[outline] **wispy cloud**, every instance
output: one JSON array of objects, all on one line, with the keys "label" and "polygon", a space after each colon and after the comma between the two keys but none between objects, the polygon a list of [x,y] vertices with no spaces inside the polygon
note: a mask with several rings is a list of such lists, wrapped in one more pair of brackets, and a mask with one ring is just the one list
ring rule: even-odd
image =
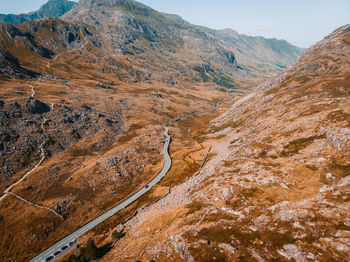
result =
[{"label": "wispy cloud", "polygon": [[14,13],[17,15],[22,14],[26,14],[31,12],[33,11],[26,10],[24,11]]}]

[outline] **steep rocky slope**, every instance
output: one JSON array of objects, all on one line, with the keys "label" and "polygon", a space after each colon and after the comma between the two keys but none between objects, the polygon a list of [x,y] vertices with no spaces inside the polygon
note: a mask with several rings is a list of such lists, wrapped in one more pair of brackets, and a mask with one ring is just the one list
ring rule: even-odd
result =
[{"label": "steep rocky slope", "polygon": [[[233,90],[236,99],[250,87],[294,60],[301,50],[283,41],[247,37],[228,30],[218,31],[191,25],[176,16],[159,13],[134,1],[82,1],[61,19],[52,18],[28,21],[20,25],[0,23],[0,152],[1,156],[0,173],[0,236],[0,261],[26,261],[56,241],[112,207],[143,186],[156,175],[162,166],[163,124],[172,119],[193,112],[199,112],[214,108],[217,102],[230,98]],[[180,183],[197,172],[208,149],[201,134],[213,118],[218,116],[218,112],[212,112],[194,119],[190,119],[173,126],[171,152],[174,162],[171,170],[161,186],[115,218],[122,219],[130,215],[138,205],[154,201],[168,187]],[[102,231],[107,227],[103,224],[95,230]]]},{"label": "steep rocky slope", "polygon": [[[91,70],[92,58],[98,59],[95,54],[98,47],[100,47],[99,37],[94,35],[94,29],[87,25],[81,24],[72,24],[56,19],[48,19],[46,20],[38,20],[26,22],[21,25],[17,26],[9,24],[0,24],[0,48],[16,59],[22,67],[38,72],[37,76],[54,78],[61,77],[72,77],[73,75],[69,74],[69,70],[64,70],[69,66],[82,68],[82,64],[85,71],[96,71],[96,69]],[[90,59],[80,57],[79,61],[70,62],[73,51],[77,53],[74,58],[79,57],[79,51],[85,46],[90,49]],[[5,79],[10,79],[16,77],[8,73],[6,74],[3,72],[0,76]],[[62,63],[57,59],[66,54],[70,56],[62,59]],[[50,68],[55,64],[59,68],[55,69]],[[78,73],[75,77],[80,76],[80,78],[85,78]],[[16,63],[12,63],[15,70]],[[8,64],[7,70],[10,69]],[[64,68],[62,71],[62,65]]]},{"label": "steep rocky slope", "polygon": [[173,189],[171,193],[154,205],[145,209],[126,224],[126,235],[102,261],[116,261],[122,256],[124,261],[147,260],[165,261],[347,261],[350,254],[350,207],[349,203],[350,181],[350,48],[350,24],[340,28],[306,51],[297,62],[274,78],[259,86],[255,92],[235,102],[228,111],[215,120],[207,132],[200,134],[205,146],[213,146],[209,160],[201,172]]},{"label": "steep rocky slope", "polygon": [[20,66],[19,60],[6,51],[0,51],[0,69],[1,73],[0,74],[6,77],[11,78],[17,78],[34,77],[39,75],[34,72],[30,71]]},{"label": "steep rocky slope", "polygon": [[45,17],[59,17],[70,10],[76,3],[72,1],[64,0],[49,0],[46,4],[42,5],[39,10],[36,11],[23,14],[17,14],[19,15],[11,14],[0,14],[0,22],[14,24],[20,24],[26,21],[44,18]]}]

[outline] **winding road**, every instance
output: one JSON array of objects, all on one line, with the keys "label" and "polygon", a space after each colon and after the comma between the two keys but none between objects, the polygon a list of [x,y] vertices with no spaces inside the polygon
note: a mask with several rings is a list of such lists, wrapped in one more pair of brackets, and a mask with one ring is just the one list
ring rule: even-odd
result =
[{"label": "winding road", "polygon": [[[216,104],[215,108],[210,110],[199,112],[192,113],[182,116],[163,124],[165,141],[162,149],[162,153],[164,158],[164,162],[162,170],[158,174],[154,179],[150,181],[147,185],[113,208],[91,221],[80,228],[55,244],[31,260],[29,262],[41,262],[43,261],[57,251],[61,250],[62,247],[68,245],[68,243],[76,240],[76,239],[92,229],[101,223],[119,212],[137,200],[144,195],[163,179],[170,169],[172,164],[172,161],[169,154],[169,149],[171,138],[169,134],[168,125],[172,124],[185,118],[201,114],[212,112],[218,110],[220,107],[220,105],[231,100],[234,96],[230,98]],[[61,256],[64,252],[65,253],[70,249],[68,248],[62,252],[57,256]]]}]

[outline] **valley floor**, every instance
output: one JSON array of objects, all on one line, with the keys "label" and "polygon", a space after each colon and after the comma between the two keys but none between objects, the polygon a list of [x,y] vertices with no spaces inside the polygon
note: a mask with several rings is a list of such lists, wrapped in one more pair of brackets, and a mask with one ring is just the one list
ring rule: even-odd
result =
[{"label": "valley floor", "polygon": [[[162,124],[166,121],[187,113],[202,111],[214,107],[215,103],[230,96],[217,90],[199,86],[180,93],[174,88],[163,87],[161,92],[155,84],[146,84],[141,86],[123,85],[116,85],[106,90],[91,81],[72,80],[68,82],[64,80],[42,80],[33,82],[9,81],[2,83],[1,96],[4,102],[2,108],[4,113],[2,121],[12,121],[4,131],[11,139],[8,144],[13,146],[13,151],[7,149],[6,166],[19,172],[1,184],[1,190],[9,192],[0,202],[1,225],[3,252],[1,256],[5,261],[9,261],[14,257],[25,260],[36,254],[64,236],[115,205],[136,190],[143,187],[162,167],[161,149],[163,145]],[[36,110],[39,104],[51,105],[47,112],[31,113],[32,108]],[[18,112],[17,116],[9,115],[15,107]],[[28,160],[19,163],[17,157]],[[31,144],[42,145],[28,149]],[[26,149],[18,152],[19,148]],[[106,95],[111,98],[105,100]],[[191,94],[197,93],[197,97]]]}]

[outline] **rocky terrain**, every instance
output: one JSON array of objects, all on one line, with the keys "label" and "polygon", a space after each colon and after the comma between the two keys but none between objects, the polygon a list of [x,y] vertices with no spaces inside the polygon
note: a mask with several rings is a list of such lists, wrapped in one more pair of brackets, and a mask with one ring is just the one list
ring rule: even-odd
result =
[{"label": "rocky terrain", "polygon": [[[16,101],[6,100],[2,105],[0,118],[1,126],[7,126],[0,135],[1,160],[0,165],[1,167],[0,172],[5,175],[0,178],[2,186],[14,175],[33,162],[39,160],[41,152],[39,145],[43,145],[49,151],[51,155],[67,149],[70,145],[75,143],[87,136],[94,136],[99,130],[105,132],[104,139],[100,144],[113,142],[115,136],[122,133],[123,125],[120,112],[115,105],[115,112],[110,112],[97,111],[82,103],[80,108],[73,108],[69,106],[60,104],[46,104],[30,96],[22,101]],[[22,91],[27,88],[22,86],[15,88]],[[96,150],[92,144],[91,151]]]},{"label": "rocky terrain", "polygon": [[[129,0],[82,0],[68,12],[62,16],[63,20],[73,22],[82,22],[97,27],[107,48],[112,50],[114,54],[132,56],[132,60],[124,61],[131,67],[135,81],[155,80],[172,84],[186,80],[204,82],[213,82],[224,87],[231,88],[249,87],[287,66],[299,56],[303,50],[294,46],[283,40],[271,39],[241,35],[232,30],[215,30],[190,24],[178,16],[171,15],[158,12],[149,7],[135,1]],[[166,70],[166,74],[158,74]],[[143,67],[146,62],[147,68]]]},{"label": "rocky terrain", "polygon": [[65,0],[49,0],[46,4],[42,5],[40,9],[36,11],[23,14],[0,14],[0,22],[14,24],[20,24],[26,21],[34,20],[43,18],[48,17],[59,17],[61,16],[72,8],[76,3],[77,2]]},{"label": "rocky terrain", "polygon": [[[292,65],[275,77],[261,85],[251,94],[238,100],[228,110],[213,121],[209,129],[199,134],[204,146],[213,146],[209,159],[199,174],[188,179],[183,183],[171,189],[171,193],[153,205],[141,211],[125,225],[126,236],[100,261],[115,261],[122,256],[124,261],[314,261],[348,261],[350,250],[350,218],[349,214],[350,170],[350,106],[349,101],[350,87],[350,25],[340,28],[309,49]],[[113,228],[101,235],[90,235],[102,244],[109,240]]]},{"label": "rocky terrain", "polygon": [[[214,133],[220,129],[220,120],[216,126],[209,127],[212,120],[229,109],[229,105],[247,93],[249,89],[288,65],[300,55],[302,50],[284,41],[240,35],[230,30],[219,31],[192,25],[177,16],[161,13],[132,0],[82,0],[60,18],[46,18],[28,21],[18,25],[0,23],[0,190],[0,261],[27,261],[60,239],[117,204],[145,185],[161,170],[163,159],[161,153],[164,141],[162,125],[170,120],[189,113],[206,111],[208,113],[179,121],[169,126],[172,139],[170,151],[173,162],[172,168],[159,186],[111,220],[101,225],[90,234],[98,234],[98,244],[108,240],[108,232],[121,222],[129,217],[139,208],[154,201],[169,192],[169,188],[181,184],[180,188],[194,182],[188,179],[197,173],[211,145],[218,144],[208,156],[210,161],[214,161],[214,153],[227,150],[221,142],[232,134]],[[194,217],[201,206],[199,200],[193,204],[183,193],[181,203],[190,205]],[[218,111],[207,111],[216,107],[218,101],[226,101]],[[50,5],[60,10],[61,1],[49,1]],[[284,79],[286,73],[281,73],[278,79]],[[119,251],[113,250],[108,256],[113,256]],[[163,201],[173,197],[172,192]],[[124,238],[127,244],[130,233]],[[231,124],[239,126],[239,122]]]},{"label": "rocky terrain", "polygon": [[[69,11],[62,16],[62,20],[44,19],[26,22],[18,26],[12,26],[8,24],[2,24],[0,28],[1,42],[1,48],[20,60],[19,62],[34,71],[52,75],[52,68],[47,66],[51,59],[56,61],[52,65],[56,70],[54,75],[64,77],[68,74],[67,70],[57,71],[60,65],[77,67],[85,73],[114,74],[119,80],[131,82],[157,81],[172,85],[186,81],[197,83],[203,82],[212,83],[222,87],[234,89],[253,86],[287,66],[297,58],[303,50],[290,44],[284,40],[270,39],[240,35],[232,30],[215,30],[190,24],[179,17],[158,12],[140,3],[130,0],[125,1],[117,0],[112,1],[102,0],[96,1],[82,0]],[[78,59],[72,59],[67,52],[72,48],[76,49],[81,48],[89,49],[89,56]],[[81,77],[81,73],[74,77]]]},{"label": "rocky terrain", "polygon": [[26,69],[20,66],[19,60],[6,51],[1,51],[0,54],[0,66],[1,66],[0,70],[1,74],[5,77],[10,77],[14,78],[19,79],[27,77],[33,77],[38,76],[38,74],[32,71]]}]

